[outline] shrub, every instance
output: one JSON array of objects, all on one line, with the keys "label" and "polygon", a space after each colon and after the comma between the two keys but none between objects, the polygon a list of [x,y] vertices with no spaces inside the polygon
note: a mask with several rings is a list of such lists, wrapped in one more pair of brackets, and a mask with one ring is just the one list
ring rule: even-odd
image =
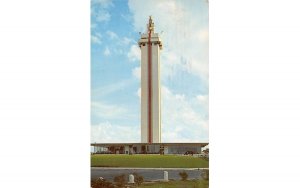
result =
[{"label": "shrub", "polygon": [[125,174],[122,174],[122,175],[114,177],[114,182],[116,182],[116,185],[119,187],[124,187],[126,182],[125,178]]},{"label": "shrub", "polygon": [[183,181],[187,180],[188,176],[188,175],[184,170],[183,172],[179,172],[179,174],[181,178],[182,182]]},{"label": "shrub", "polygon": [[137,185],[141,185],[144,181],[144,177],[137,174],[138,173],[133,173],[135,181],[137,184]]},{"label": "shrub", "polygon": [[112,183],[107,181],[106,180],[102,178],[98,178],[97,180],[92,180],[91,185],[92,188],[112,188],[114,187]]},{"label": "shrub", "polygon": [[208,181],[209,179],[209,170],[207,169],[203,169],[201,175],[201,176],[203,179]]}]

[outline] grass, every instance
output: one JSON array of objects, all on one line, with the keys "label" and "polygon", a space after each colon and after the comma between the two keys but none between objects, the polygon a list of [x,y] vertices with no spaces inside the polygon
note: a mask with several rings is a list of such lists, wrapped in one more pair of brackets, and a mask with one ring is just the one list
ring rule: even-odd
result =
[{"label": "grass", "polygon": [[136,188],[208,188],[209,182],[210,181],[204,180],[189,180],[185,181],[178,181],[160,182],[145,182],[140,185],[135,184],[133,185],[126,184],[125,187]]},{"label": "grass", "polygon": [[148,184],[145,184],[145,183],[139,186],[139,188],[208,188],[208,181],[202,180],[191,180],[187,181],[178,181],[160,182]]},{"label": "grass", "polygon": [[200,158],[189,156],[164,155],[131,155],[109,154],[100,154],[98,155],[91,155],[91,166],[94,167],[132,167],[155,168],[209,168],[209,163],[207,160]]}]

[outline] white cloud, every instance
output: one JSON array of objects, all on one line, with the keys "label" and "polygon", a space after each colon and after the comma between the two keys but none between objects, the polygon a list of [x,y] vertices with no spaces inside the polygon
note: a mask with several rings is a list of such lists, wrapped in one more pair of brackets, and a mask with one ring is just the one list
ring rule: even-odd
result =
[{"label": "white cloud", "polygon": [[97,116],[102,118],[107,119],[125,118],[124,115],[125,114],[127,114],[128,110],[118,105],[107,104],[102,102],[98,102],[100,101],[96,102],[92,102],[91,105],[92,113]]},{"label": "white cloud", "polygon": [[108,31],[106,32],[110,39],[118,39],[118,35],[112,31]]},{"label": "white cloud", "polygon": [[102,11],[96,13],[96,20],[99,22],[106,22],[110,20],[111,16],[108,11],[104,10],[100,10]]},{"label": "white cloud", "polygon": [[[150,1],[128,0],[129,10],[133,13],[133,24],[136,31],[141,31],[145,32],[146,23],[147,23],[149,15],[152,15],[155,25],[156,32],[164,31],[164,33],[161,37],[163,42],[163,50],[161,54],[162,76],[171,78],[181,71],[185,71],[194,75],[208,82],[208,12],[208,5],[206,1],[181,1],[167,0],[163,1],[155,0]],[[151,9],[146,8],[151,6]]]},{"label": "white cloud", "polygon": [[118,125],[112,124],[109,122],[102,122],[94,126],[93,124],[91,127],[91,143],[97,142],[98,143],[117,143],[130,142],[134,143],[136,142],[140,142],[140,127],[138,126],[134,126]]},{"label": "white cloud", "polygon": [[140,61],[141,57],[141,56],[140,52],[141,54],[139,47],[136,45],[132,45],[130,48],[130,50],[127,55],[127,57],[128,57],[130,61]]},{"label": "white cloud", "polygon": [[[177,126],[178,127],[173,128],[172,131],[163,131],[163,135],[164,139],[163,142],[172,142],[170,143],[179,142],[183,143],[186,142],[194,142],[196,141],[191,138],[185,137],[180,134],[183,130],[184,131],[183,129]],[[164,126],[163,127],[164,129]]]},{"label": "white cloud", "polygon": [[163,53],[164,54],[161,58],[161,73],[162,77],[173,78],[178,72],[179,71],[183,70],[181,69],[180,68],[180,60],[178,56],[173,52],[169,51],[166,48]]},{"label": "white cloud", "polygon": [[209,37],[209,33],[207,28],[203,29],[198,32],[198,38],[199,40],[204,42],[208,42]]},{"label": "white cloud", "polygon": [[[113,52],[115,54],[122,54],[126,55],[126,51],[128,50],[130,44],[134,43],[136,42],[132,39],[127,37],[122,37],[118,35],[118,34],[113,31],[109,30],[107,30],[106,33],[107,37],[111,40],[113,40],[113,49],[112,46],[110,51],[111,52]],[[136,55],[137,54],[130,54],[131,55],[130,57],[134,59]],[[128,56],[129,53],[127,53]],[[109,55],[108,53],[107,55]]]},{"label": "white cloud", "polygon": [[124,20],[128,22],[132,20],[132,18],[131,14],[121,14],[121,16]]},{"label": "white cloud", "polygon": [[112,6],[113,6],[112,0],[92,0],[92,4],[96,4],[100,6],[101,8],[106,9]]},{"label": "white cloud", "polygon": [[[166,87],[162,85],[162,140],[165,142],[193,142],[208,141],[208,120],[206,116],[208,109],[200,110],[201,106],[200,104],[194,104],[195,99],[191,98],[187,98],[185,95],[176,93],[173,92]],[[199,97],[196,97],[200,99],[203,104],[207,99]]]},{"label": "white cloud", "polygon": [[[110,21],[111,16],[109,12],[109,8],[114,6],[112,2],[112,0],[92,0],[91,13],[94,17],[95,16],[97,22],[106,22]],[[93,24],[95,24],[94,22]]]},{"label": "white cloud", "polygon": [[97,24],[95,23],[91,23],[91,28],[92,30],[96,28],[97,26]]},{"label": "white cloud", "polygon": [[105,56],[107,56],[111,55],[111,53],[108,47],[106,47],[104,53]]},{"label": "white cloud", "polygon": [[[208,142],[208,119],[204,115],[206,112],[201,113],[200,106],[208,104],[208,97],[205,95],[199,95],[194,98],[189,98],[182,94],[173,92],[165,86],[162,86],[162,142]],[[140,126],[113,125],[108,122],[104,122],[97,125],[92,125],[92,142],[140,142]],[[119,106],[120,105],[110,105],[99,102],[92,102],[92,113],[97,112],[100,118],[113,120],[126,117],[129,111],[129,110]],[[141,99],[141,87],[136,91],[136,95]],[[194,101],[199,101],[196,105]],[[117,134],[122,131],[121,135]]]},{"label": "white cloud", "polygon": [[92,33],[91,38],[91,42],[95,44],[101,44],[102,43],[101,39],[102,37],[100,33],[96,33],[94,36]]},{"label": "white cloud", "polygon": [[126,37],[124,37],[121,41],[121,45],[125,45],[125,46],[129,45],[129,44],[134,42],[134,40]]},{"label": "white cloud", "polygon": [[141,79],[141,67],[139,66],[140,67],[135,67],[132,71],[132,75],[139,80]]},{"label": "white cloud", "polygon": [[[141,99],[141,87],[139,87],[138,91],[136,93],[139,98],[140,99]],[[141,102],[142,101],[140,101],[140,102]]]},{"label": "white cloud", "polygon": [[112,84],[106,85],[102,87],[95,89],[92,90],[92,96],[97,98],[98,97],[104,97],[127,87],[128,87],[134,83],[134,80],[132,79],[125,79],[127,80],[122,80],[114,83]]},{"label": "white cloud", "polygon": [[203,108],[208,109],[209,100],[208,95],[199,95],[196,97],[199,103]]}]

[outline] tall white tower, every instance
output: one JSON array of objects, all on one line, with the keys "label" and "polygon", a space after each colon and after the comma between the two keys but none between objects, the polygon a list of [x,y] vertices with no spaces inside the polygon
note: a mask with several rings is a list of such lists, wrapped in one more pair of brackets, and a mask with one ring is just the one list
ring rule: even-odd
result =
[{"label": "tall white tower", "polygon": [[138,42],[139,46],[141,49],[141,143],[161,143],[161,115],[160,92],[160,51],[162,48],[162,43],[159,37],[158,33],[154,33],[154,24],[150,15],[149,22],[147,25],[147,33],[142,34],[140,39]]}]

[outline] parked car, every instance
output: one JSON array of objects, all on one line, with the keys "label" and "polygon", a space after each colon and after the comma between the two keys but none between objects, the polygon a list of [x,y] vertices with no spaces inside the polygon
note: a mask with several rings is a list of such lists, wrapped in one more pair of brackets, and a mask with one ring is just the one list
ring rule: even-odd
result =
[{"label": "parked car", "polygon": [[187,151],[183,154],[186,155],[193,155],[195,153],[192,151]]}]

